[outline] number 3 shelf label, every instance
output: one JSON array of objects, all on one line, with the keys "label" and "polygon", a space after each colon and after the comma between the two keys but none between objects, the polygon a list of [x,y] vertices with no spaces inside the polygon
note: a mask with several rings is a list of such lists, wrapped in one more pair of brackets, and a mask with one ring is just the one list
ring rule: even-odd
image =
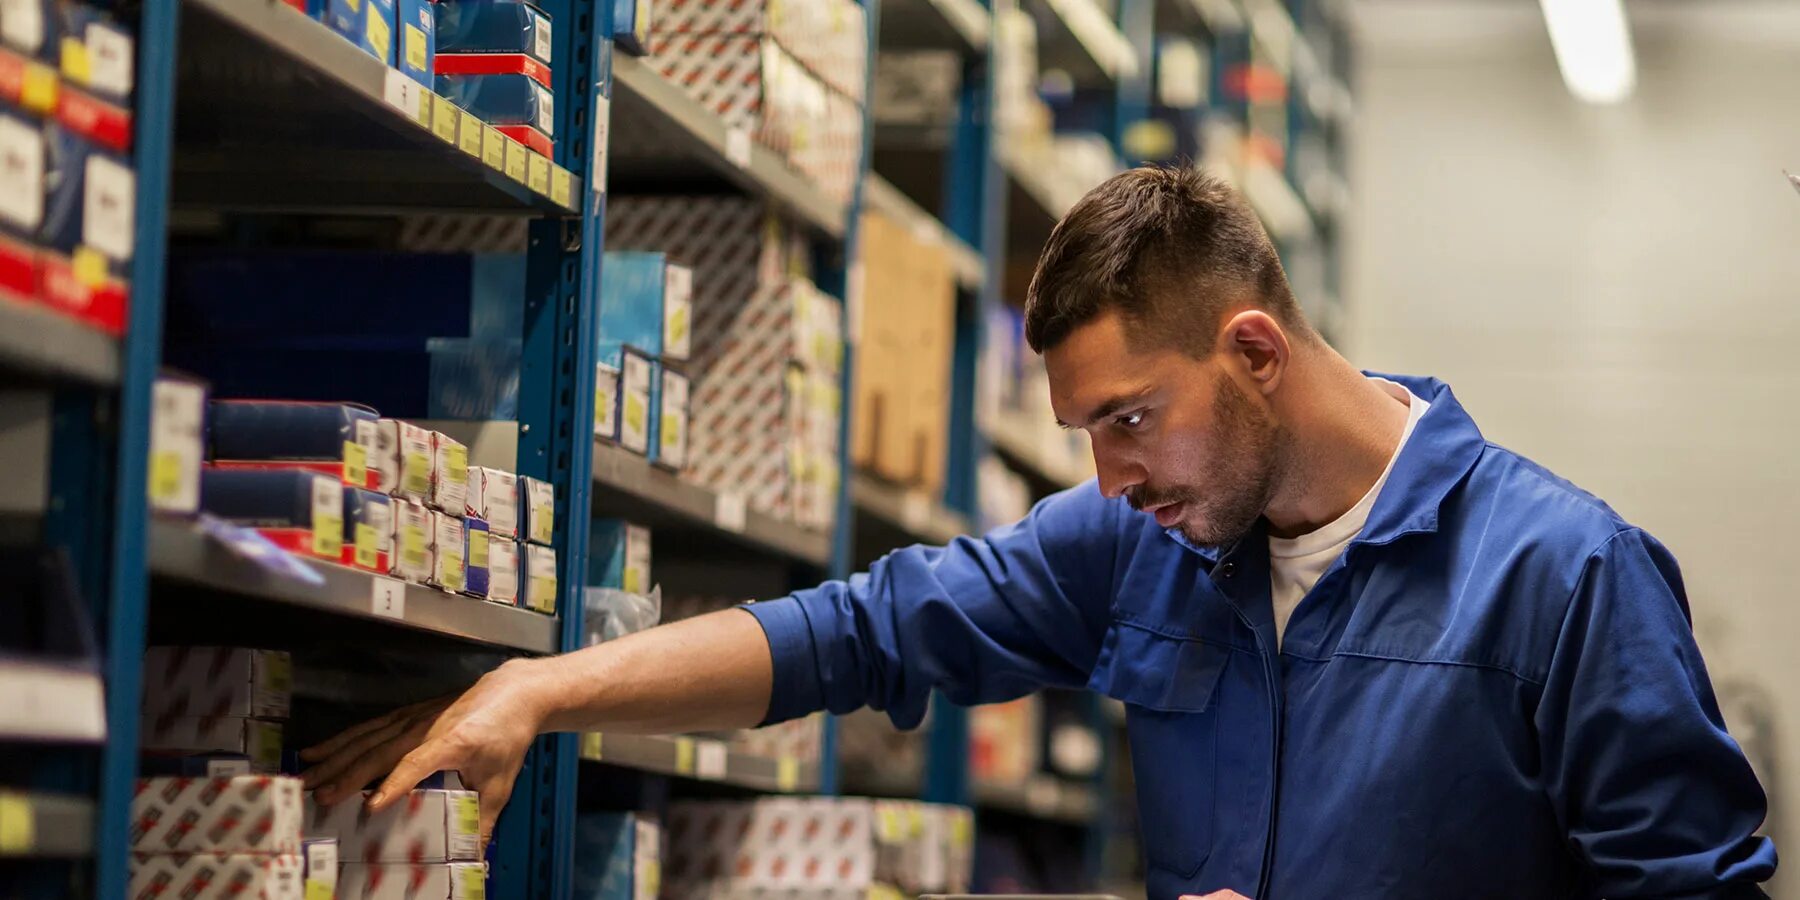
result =
[{"label": "number 3 shelf label", "polygon": [[372,612],[376,615],[396,619],[405,619],[405,583],[395,579],[376,577],[372,579]]}]

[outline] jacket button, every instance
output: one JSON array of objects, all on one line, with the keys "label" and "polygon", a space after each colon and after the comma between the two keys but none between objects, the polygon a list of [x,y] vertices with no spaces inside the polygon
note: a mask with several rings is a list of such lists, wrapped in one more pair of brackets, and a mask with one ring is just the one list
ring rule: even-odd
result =
[{"label": "jacket button", "polygon": [[1219,568],[1219,574],[1224,578],[1230,578],[1234,576],[1236,571],[1235,563],[1227,561],[1221,564]]}]

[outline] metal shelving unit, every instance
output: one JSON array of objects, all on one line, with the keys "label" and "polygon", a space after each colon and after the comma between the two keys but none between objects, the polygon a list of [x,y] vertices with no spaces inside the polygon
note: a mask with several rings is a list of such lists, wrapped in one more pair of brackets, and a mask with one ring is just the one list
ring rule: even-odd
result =
[{"label": "metal shelving unit", "polygon": [[1066,70],[1077,84],[1108,84],[1132,77],[1147,60],[1142,62],[1113,19],[1093,0],[1038,0],[1049,15],[1036,16],[1040,26],[1039,53],[1045,67]]},{"label": "metal shelving unit", "polygon": [[976,804],[982,808],[1072,825],[1086,826],[1101,812],[1099,799],[1091,786],[1050,776],[1038,776],[1022,784],[1007,784],[976,781],[973,793]]},{"label": "metal shelving unit", "polygon": [[924,491],[901,488],[861,473],[852,475],[851,491],[854,505],[859,512],[878,518],[889,526],[919,541],[936,544],[944,544],[971,531],[970,525],[963,515],[947,508]]},{"label": "metal shelving unit", "polygon": [[921,243],[939,243],[948,248],[959,285],[966,290],[979,290],[986,278],[986,264],[980,255],[941,221],[920,207],[890,183],[872,172],[865,181],[865,195],[868,208],[883,213],[912,230]]},{"label": "metal shelving unit", "polygon": [[117,339],[50,310],[0,296],[0,368],[33,379],[74,382],[94,387],[116,387],[120,377],[120,347]]},{"label": "metal shelving unit", "polygon": [[976,0],[887,0],[882,3],[880,33],[883,46],[896,49],[947,49],[976,54],[987,52],[991,31],[989,11]]},{"label": "metal shelving unit", "polygon": [[104,684],[100,672],[85,666],[0,656],[0,683],[5,685],[4,695],[0,697],[0,741],[27,741],[37,743],[97,744],[105,740],[107,733],[104,700]]},{"label": "metal shelving unit", "polygon": [[773,793],[812,793],[820,790],[820,765],[790,757],[778,758],[744,752],[721,740],[681,736],[656,736],[592,732],[581,735],[581,757],[583,761]]},{"label": "metal shelving unit", "polygon": [[0,789],[0,859],[82,859],[91,856],[93,851],[94,803],[86,797]]}]

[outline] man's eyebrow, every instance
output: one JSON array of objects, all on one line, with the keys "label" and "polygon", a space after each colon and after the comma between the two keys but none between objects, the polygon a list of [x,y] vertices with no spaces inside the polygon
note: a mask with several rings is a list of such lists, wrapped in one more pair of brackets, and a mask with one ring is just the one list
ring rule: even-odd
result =
[{"label": "man's eyebrow", "polygon": [[1130,393],[1117,395],[1102,403],[1089,414],[1084,425],[1079,426],[1067,423],[1058,418],[1056,424],[1067,430],[1074,430],[1114,416],[1139,402],[1151,392],[1151,388],[1146,387]]}]

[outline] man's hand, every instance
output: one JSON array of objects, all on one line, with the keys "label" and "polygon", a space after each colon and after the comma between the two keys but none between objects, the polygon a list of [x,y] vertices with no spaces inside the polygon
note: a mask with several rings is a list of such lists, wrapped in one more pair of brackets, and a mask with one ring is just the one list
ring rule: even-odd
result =
[{"label": "man's hand", "polygon": [[1181,900],[1250,900],[1232,890],[1223,890],[1205,895],[1182,895]]},{"label": "man's hand", "polygon": [[301,753],[301,759],[314,764],[303,775],[306,785],[315,790],[315,801],[327,806],[358,794],[373,778],[387,776],[368,803],[371,812],[385,809],[434,772],[457,770],[465,786],[480,794],[480,834],[485,847],[498,816],[508,800],[527,751],[543,727],[546,711],[538,709],[531,688],[534,660],[512,660],[485,676],[459,697],[435,699],[404,708],[352,728]]}]

